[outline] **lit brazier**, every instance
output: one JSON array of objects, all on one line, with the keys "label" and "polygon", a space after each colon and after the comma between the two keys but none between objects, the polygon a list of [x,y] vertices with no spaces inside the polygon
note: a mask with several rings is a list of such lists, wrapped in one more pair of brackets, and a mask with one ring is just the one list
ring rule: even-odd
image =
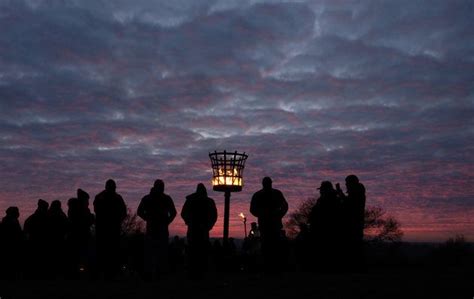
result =
[{"label": "lit brazier", "polygon": [[242,190],[243,184],[243,171],[247,157],[249,156],[244,153],[239,153],[236,151],[232,153],[224,151],[220,152],[215,151],[214,153],[209,153],[213,172],[212,183],[214,191],[225,192],[224,221],[224,226],[223,239],[224,243],[228,243],[229,225],[230,199],[230,192],[238,192]]}]

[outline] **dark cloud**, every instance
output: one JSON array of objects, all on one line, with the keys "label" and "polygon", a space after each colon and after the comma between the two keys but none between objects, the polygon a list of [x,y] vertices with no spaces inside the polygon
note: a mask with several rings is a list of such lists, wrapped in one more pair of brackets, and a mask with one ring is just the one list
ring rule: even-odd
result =
[{"label": "dark cloud", "polygon": [[[401,220],[408,239],[443,239],[455,233],[463,233],[472,238],[474,151],[474,89],[473,4],[468,1],[388,2],[278,1],[60,1],[0,1],[0,26],[5,29],[0,36],[0,171],[1,178],[0,209],[18,203],[24,215],[32,211],[37,198],[67,200],[79,186],[93,193],[100,191],[106,179],[114,177],[132,210],[157,176],[165,179],[168,191],[180,207],[186,194],[192,192],[196,183],[211,181],[207,152],[218,149],[241,150],[249,153],[244,191],[233,195],[232,213],[247,212],[250,194],[258,189],[263,176],[270,175],[287,196],[292,208],[315,193],[320,180],[342,181],[349,172],[358,174],[368,189],[368,205],[381,205]],[[230,224],[237,235],[241,228],[236,217]],[[177,221],[172,228],[176,232],[183,232],[183,222]],[[222,213],[221,193],[215,196]],[[213,234],[221,234],[219,226]]]}]

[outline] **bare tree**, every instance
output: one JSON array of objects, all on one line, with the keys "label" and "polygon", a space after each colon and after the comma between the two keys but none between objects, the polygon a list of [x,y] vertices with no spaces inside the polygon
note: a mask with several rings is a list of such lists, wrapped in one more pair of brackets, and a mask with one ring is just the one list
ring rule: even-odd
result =
[{"label": "bare tree", "polygon": [[132,213],[130,209],[127,209],[127,213],[126,217],[122,223],[122,235],[129,235],[138,233],[142,233],[144,230],[144,224],[142,220],[140,219],[136,213]]},{"label": "bare tree", "polygon": [[317,198],[308,198],[307,200],[302,202],[295,211],[289,214],[288,219],[285,224],[287,235],[292,238],[296,237],[303,228],[308,226],[309,218],[310,213],[314,205],[316,204]]},{"label": "bare tree", "polygon": [[380,207],[367,207],[365,211],[364,220],[364,237],[367,241],[376,242],[398,242],[402,240],[403,234],[400,222],[392,216],[386,214],[385,210]]},{"label": "bare tree", "polygon": [[[403,234],[400,222],[392,216],[386,214],[385,210],[380,207],[367,207],[365,211],[364,228],[364,237],[367,241],[374,242],[397,242],[401,241]],[[307,227],[310,213],[318,198],[310,198],[300,204],[299,206],[294,212],[290,213],[287,221],[285,225],[288,235],[293,238],[297,236],[303,227]]]}]

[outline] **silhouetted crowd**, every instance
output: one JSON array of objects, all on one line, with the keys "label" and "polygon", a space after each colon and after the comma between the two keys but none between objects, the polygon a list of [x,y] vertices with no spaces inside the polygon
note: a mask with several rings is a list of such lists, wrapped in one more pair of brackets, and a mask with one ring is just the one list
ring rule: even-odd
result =
[{"label": "silhouetted crowd", "polygon": [[[156,180],[149,193],[142,198],[137,209],[137,215],[147,223],[141,246],[137,246],[135,252],[127,251],[125,261],[121,242],[124,237],[123,224],[127,216],[127,208],[122,196],[116,192],[116,183],[112,180],[107,180],[104,190],[95,196],[93,203],[93,214],[89,208],[89,194],[81,189],[77,189],[77,196],[68,200],[66,215],[59,200],[49,203],[39,198],[35,212],[26,219],[22,230],[19,220],[20,213],[18,207],[8,207],[0,225],[0,273],[2,279],[18,279],[23,278],[42,279],[91,277],[108,279],[115,278],[128,267],[139,269],[144,279],[151,280],[179,268],[186,268],[191,277],[198,278],[209,268],[209,256],[213,257],[215,270],[234,269],[275,273],[282,270],[289,253],[282,220],[288,210],[288,204],[282,192],[272,187],[272,180],[266,176],[262,181],[262,188],[253,195],[250,205],[250,213],[258,218],[258,223],[253,222],[239,254],[233,237],[222,244],[217,238],[211,245],[209,233],[217,221],[217,210],[214,200],[208,196],[206,188],[202,183],[198,184],[195,192],[187,196],[180,214],[187,227],[186,241],[176,236],[170,241],[168,228],[177,215],[173,200],[165,191],[165,183],[161,180]],[[302,227],[297,240],[299,247],[297,254],[312,269],[328,270],[346,266],[360,267],[363,262],[362,246],[365,202],[365,188],[354,174],[346,178],[347,193],[343,192],[338,183],[335,190],[331,182],[324,181],[319,188],[320,196],[310,213],[307,226]]]}]

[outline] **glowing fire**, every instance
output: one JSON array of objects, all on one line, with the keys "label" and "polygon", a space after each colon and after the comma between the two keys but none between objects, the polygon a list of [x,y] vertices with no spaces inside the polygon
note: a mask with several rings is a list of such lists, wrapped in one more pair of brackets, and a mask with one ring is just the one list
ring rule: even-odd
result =
[{"label": "glowing fire", "polygon": [[246,218],[245,215],[241,212],[239,215],[240,218],[245,219]]},{"label": "glowing fire", "polygon": [[212,183],[213,186],[221,185],[242,186],[242,179],[238,176],[238,172],[236,168],[230,169],[229,169],[225,171],[221,168],[219,168],[218,171],[218,176],[213,178]]}]

